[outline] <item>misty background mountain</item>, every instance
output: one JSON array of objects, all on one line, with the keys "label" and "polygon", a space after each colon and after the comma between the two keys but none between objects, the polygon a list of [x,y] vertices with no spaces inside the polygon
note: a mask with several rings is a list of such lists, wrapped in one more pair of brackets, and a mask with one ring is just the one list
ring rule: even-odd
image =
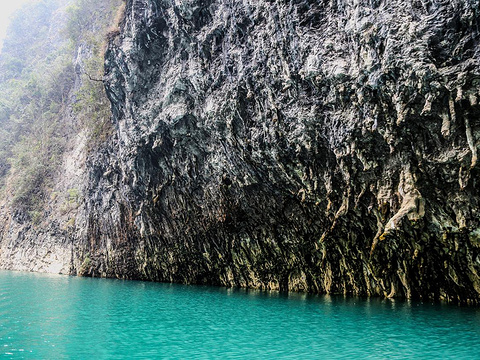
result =
[{"label": "misty background mountain", "polygon": [[43,0],[25,5],[13,15],[0,57],[0,181],[2,185],[2,200],[37,224],[45,215],[45,201],[53,196],[54,180],[65,153],[71,146],[72,139],[80,133],[85,134],[91,147],[108,134],[111,126],[109,104],[105,96],[102,82],[103,70],[103,54],[106,44],[106,34],[114,23],[121,1],[107,0],[103,1],[83,0],[71,1]]}]

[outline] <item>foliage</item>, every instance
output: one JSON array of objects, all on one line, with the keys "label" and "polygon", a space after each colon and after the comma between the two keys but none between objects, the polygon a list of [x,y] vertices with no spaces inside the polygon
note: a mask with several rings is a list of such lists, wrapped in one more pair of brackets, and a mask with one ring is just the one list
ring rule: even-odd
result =
[{"label": "foliage", "polygon": [[49,181],[60,163],[65,144],[66,134],[63,119],[68,103],[68,95],[74,83],[72,65],[63,55],[59,54],[46,66],[37,66],[38,71],[4,83],[2,88],[15,90],[9,97],[4,97],[5,101],[4,106],[9,117],[2,130],[8,130],[9,138],[3,138],[1,150],[3,156],[0,163],[7,173],[9,168],[13,168],[13,205],[23,208],[28,211],[39,211],[38,205],[43,203],[49,185]]},{"label": "foliage", "polygon": [[61,206],[59,210],[62,215],[69,213],[73,210],[77,209],[79,205],[80,201],[80,194],[79,190],[75,188],[72,188],[67,190],[66,198],[64,203]]},{"label": "foliage", "polygon": [[70,17],[66,27],[66,31],[72,44],[77,48],[87,49],[90,56],[81,60],[82,84],[76,93],[76,100],[73,109],[77,117],[89,131],[89,149],[93,150],[106,140],[113,130],[110,117],[111,115],[110,104],[106,95],[102,80],[103,74],[104,50],[106,46],[106,36],[111,30],[111,22],[116,27],[121,18],[118,14],[124,12],[124,3],[120,0],[105,0],[100,4],[95,0],[79,0],[68,9]]},{"label": "foliage", "polygon": [[[89,77],[101,79],[103,74],[103,52],[105,36],[118,8],[122,5],[120,0],[70,0],[66,6],[63,0],[41,0],[25,6],[13,16],[0,58],[0,185],[6,190],[5,194],[15,208],[22,210],[37,222],[42,218],[44,204],[51,196],[54,180],[69,140],[85,127],[91,135],[94,145],[107,137],[110,120],[110,109],[101,81],[91,81]],[[69,202],[78,200],[73,193],[77,189],[69,189]],[[82,53],[79,49],[83,49],[83,56],[79,58],[77,54]]]},{"label": "foliage", "polygon": [[43,61],[61,44],[62,40],[56,36],[54,29],[50,25],[54,23],[56,12],[59,10],[61,1],[55,0],[41,0],[39,1],[25,4],[22,8],[13,15],[10,26],[7,31],[7,36],[4,42],[2,53],[0,60],[0,81],[21,77],[24,72],[29,72],[33,71],[37,62]]},{"label": "foliage", "polygon": [[92,262],[90,258],[90,254],[88,253],[87,253],[78,271],[77,275],[80,276],[88,276],[88,274],[89,274]]}]

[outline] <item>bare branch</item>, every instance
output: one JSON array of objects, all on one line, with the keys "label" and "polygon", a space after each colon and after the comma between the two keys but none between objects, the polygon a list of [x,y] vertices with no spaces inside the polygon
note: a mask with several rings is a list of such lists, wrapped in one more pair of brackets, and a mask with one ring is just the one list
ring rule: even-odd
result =
[{"label": "bare branch", "polygon": [[84,72],[84,73],[89,79],[90,80],[92,81],[103,82],[103,79],[100,79],[94,78],[89,74],[85,71]]}]

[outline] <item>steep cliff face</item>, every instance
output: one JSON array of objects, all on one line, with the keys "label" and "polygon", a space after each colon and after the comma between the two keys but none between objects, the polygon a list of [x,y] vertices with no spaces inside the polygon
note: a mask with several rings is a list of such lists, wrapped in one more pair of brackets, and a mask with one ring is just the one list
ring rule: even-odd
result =
[{"label": "steep cliff face", "polygon": [[122,32],[113,34],[106,55],[106,87],[112,106],[117,134],[104,153],[92,158],[91,186],[83,224],[88,230],[86,248],[78,247],[77,268],[88,251],[86,274],[194,283],[205,283],[273,289],[415,297],[478,300],[480,292],[480,237],[477,151],[480,134],[479,81],[479,1],[268,1],[218,1],[128,0]]},{"label": "steep cliff face", "polygon": [[480,231],[477,154],[480,136],[480,93],[479,0],[422,1],[341,0],[321,1],[127,0],[122,28],[111,32],[106,57],[104,82],[112,107],[115,133],[103,148],[89,156],[77,175],[83,200],[75,209],[75,226],[62,243],[73,274],[317,292],[480,301]]}]

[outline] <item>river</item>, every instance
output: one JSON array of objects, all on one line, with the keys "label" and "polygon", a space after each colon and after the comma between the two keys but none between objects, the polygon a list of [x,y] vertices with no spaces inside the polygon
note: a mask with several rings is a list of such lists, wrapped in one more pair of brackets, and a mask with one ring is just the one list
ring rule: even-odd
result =
[{"label": "river", "polygon": [[55,275],[0,271],[0,357],[16,359],[289,359],[382,358],[395,359],[414,358],[423,359],[452,358],[471,359],[480,358],[480,309],[450,305],[379,299],[367,299],[337,296],[317,296],[199,286],[190,286],[104,279],[81,278]]}]

